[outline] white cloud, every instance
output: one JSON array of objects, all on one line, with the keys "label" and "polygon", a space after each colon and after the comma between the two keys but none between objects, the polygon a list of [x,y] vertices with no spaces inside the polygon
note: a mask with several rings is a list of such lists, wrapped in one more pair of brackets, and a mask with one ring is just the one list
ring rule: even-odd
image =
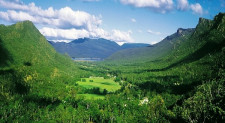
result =
[{"label": "white cloud", "polygon": [[10,0],[6,1],[4,0],[0,0],[0,6],[5,8],[12,9],[18,9],[23,10],[28,9],[26,5],[22,5],[19,1],[15,0]]},{"label": "white cloud", "polygon": [[198,3],[193,4],[189,4],[188,0],[177,0],[177,9],[183,11],[189,10],[193,11],[193,13],[202,15],[203,14],[203,10],[202,6]]},{"label": "white cloud", "polygon": [[153,35],[161,35],[161,32],[159,32],[153,31],[149,29],[148,31],[147,29],[147,32]]},{"label": "white cloud", "polygon": [[177,9],[180,10],[186,10],[190,7],[189,6],[188,0],[177,0]]},{"label": "white cloud", "polygon": [[198,14],[201,14],[199,15],[203,14],[203,10],[201,5],[198,3],[190,5],[190,9],[195,13]]},{"label": "white cloud", "polygon": [[132,22],[134,22],[135,24],[136,20],[136,19],[132,18],[131,21]]},{"label": "white cloud", "polygon": [[88,38],[104,38],[110,40],[112,40],[118,42],[130,42],[134,41],[130,34],[132,33],[131,31],[125,32],[118,30],[113,30],[110,32],[105,31],[104,29],[100,28],[101,22],[102,24],[101,15],[99,17],[95,16],[83,11],[75,11],[73,10],[69,7],[65,7],[57,10],[52,7],[50,7],[47,9],[42,9],[41,7],[37,7],[34,3],[27,4],[27,5],[23,3],[18,0],[12,0],[8,1],[4,0],[0,0],[0,6],[10,10],[4,11],[0,11],[0,19],[11,22],[15,22],[20,21],[29,20],[36,24],[41,24],[43,28],[39,29],[41,33],[49,39],[55,41],[63,41],[67,42],[70,40],[87,37]]},{"label": "white cloud", "polygon": [[[0,0],[0,6],[10,9],[14,9],[12,11],[8,11],[4,13],[4,15],[10,17],[8,18],[9,20],[8,21],[14,22],[18,21],[27,20],[33,19],[31,21],[37,24],[43,24],[52,25],[59,28],[84,28],[90,30],[100,25],[102,21],[100,18],[83,11],[75,11],[73,10],[69,7],[65,7],[58,10],[55,10],[51,7],[47,8],[49,9],[43,10],[42,8],[38,7],[33,3],[31,3],[27,5],[16,3],[11,2],[7,2],[3,0]],[[21,15],[25,15],[26,17],[22,17]],[[5,19],[2,17],[2,18],[0,17],[1,19]],[[29,15],[29,18],[26,18],[28,17]],[[20,18],[15,18],[18,17]]]},{"label": "white cloud", "polygon": [[151,10],[156,11],[154,12],[165,13],[171,11],[175,9],[176,10],[184,11],[191,10],[196,14],[203,14],[203,10],[202,6],[198,3],[193,4],[189,4],[188,0],[176,0],[175,5],[173,1],[174,0],[120,0],[121,3],[127,5],[131,5],[138,8],[149,8]]},{"label": "white cloud", "polygon": [[68,40],[72,40],[80,38],[89,37],[89,32],[87,30],[81,29],[83,30],[71,29],[66,29],[68,30],[62,29],[56,29],[45,27],[41,29],[40,28],[40,32],[45,36],[52,40],[60,40],[58,39],[62,40],[64,39]]},{"label": "white cloud", "polygon": [[6,11],[8,12],[3,12],[1,13],[8,17],[9,22],[10,21],[13,20],[13,22],[18,21],[30,20],[31,21],[38,22],[36,21],[40,19],[36,19],[32,16],[27,13],[23,12],[22,11],[18,12],[11,10]]},{"label": "white cloud", "polygon": [[9,21],[10,20],[8,14],[5,12],[0,12],[0,18],[4,20]]},{"label": "white cloud", "polygon": [[112,30],[111,35],[109,35],[108,39],[111,40],[113,40],[117,42],[133,42],[135,41],[131,38],[130,34],[133,32],[127,31],[129,32],[125,32],[118,30]]},{"label": "white cloud", "polygon": [[127,5],[131,5],[135,7],[141,8],[145,7],[143,8],[148,8],[157,12],[164,13],[171,10],[172,8],[173,10],[173,0],[120,0],[120,2]]},{"label": "white cloud", "polygon": [[41,29],[40,28],[40,32],[50,40],[57,41],[62,41],[66,40],[67,42],[75,39],[87,37],[90,38],[102,38],[115,41],[116,42],[134,42],[134,41],[130,34],[132,33],[129,31],[126,32],[118,30],[113,30],[110,32],[104,31],[103,29],[99,28],[92,32],[88,31],[84,29],[80,30],[74,29],[58,29],[45,27]]}]

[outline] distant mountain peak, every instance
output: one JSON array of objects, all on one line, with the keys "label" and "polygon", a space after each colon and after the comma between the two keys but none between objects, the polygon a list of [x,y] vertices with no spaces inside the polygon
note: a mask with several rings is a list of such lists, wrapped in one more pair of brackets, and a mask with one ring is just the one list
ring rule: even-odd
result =
[{"label": "distant mountain peak", "polygon": [[184,36],[184,35],[187,31],[191,31],[195,29],[193,28],[188,28],[186,29],[182,28],[178,28],[177,33],[175,33],[179,36]]},{"label": "distant mountain peak", "polygon": [[[175,33],[171,35],[166,37],[164,40],[171,40],[178,37],[184,36],[188,33],[192,32],[196,29],[194,28],[189,28],[185,29],[183,28],[179,28],[178,28],[176,33],[175,31]],[[162,41],[163,41],[163,40],[162,39]]]},{"label": "distant mountain peak", "polygon": [[182,28],[178,28],[177,33],[179,35],[183,35],[182,32],[186,30]]},{"label": "distant mountain peak", "polygon": [[73,43],[78,44],[83,43],[89,39],[86,38],[81,38],[77,39],[70,42]]}]

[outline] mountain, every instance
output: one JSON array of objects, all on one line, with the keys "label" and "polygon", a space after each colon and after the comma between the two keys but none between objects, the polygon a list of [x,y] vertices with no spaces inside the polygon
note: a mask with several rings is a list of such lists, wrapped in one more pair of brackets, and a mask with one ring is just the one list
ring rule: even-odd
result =
[{"label": "mountain", "polygon": [[202,18],[199,19],[199,23],[197,25],[195,29],[185,29],[179,28],[176,33],[172,34],[173,35],[168,36],[160,42],[156,44],[151,47],[138,48],[134,49],[128,49],[116,52],[105,60],[110,62],[115,61],[134,62],[159,61],[165,61],[176,62],[184,60],[199,59],[210,53],[220,50],[221,47],[224,46],[224,13],[220,13],[216,16],[215,16],[214,20],[210,20]]},{"label": "mountain", "polygon": [[[162,41],[152,47],[129,49],[117,52],[104,61],[104,66],[108,65],[108,69],[112,71],[119,78],[132,84],[126,87],[133,87],[134,93],[137,92],[139,87],[142,93],[152,101],[152,92],[157,94],[155,95],[160,95],[164,98],[160,102],[165,102],[166,107],[176,114],[168,122],[225,122],[224,114],[225,108],[224,106],[225,102],[225,51],[225,13],[220,13],[212,20],[200,18],[198,23],[195,29],[178,29],[176,33],[167,37]],[[148,93],[151,93],[148,97]]]},{"label": "mountain", "polygon": [[120,50],[130,48],[145,47],[149,45],[147,44],[143,44],[139,43],[129,44],[127,43],[121,46],[120,46],[116,43],[113,41],[108,40],[100,38],[100,39],[81,38],[68,43],[62,42],[53,42],[49,41],[52,46],[59,52],[63,54],[67,53],[70,57],[75,58],[99,58],[103,59],[107,57]]},{"label": "mountain", "polygon": [[162,57],[163,56],[167,54],[174,49],[176,49],[181,43],[184,40],[191,36],[191,35],[194,31],[195,30],[191,28],[189,29],[185,29],[179,28],[176,33],[172,34],[173,35],[168,36],[160,42],[154,45],[148,46],[149,47],[144,47],[132,49],[128,49],[116,52],[111,56],[106,59],[106,60],[111,61],[123,60],[128,61],[142,61],[149,60]]},{"label": "mountain", "polygon": [[119,50],[120,48],[120,46],[116,43],[115,42],[104,39],[94,39],[84,38],[82,39],[78,39],[71,42],[70,43],[58,42],[57,43],[53,42],[50,43],[57,51],[63,54],[67,53],[67,54],[73,58],[104,58]]},{"label": "mountain", "polygon": [[[70,57],[59,54],[53,48],[30,21],[19,22],[11,26],[0,25],[0,122],[87,122],[189,122],[225,122],[225,108],[225,43],[225,13],[220,13],[212,20],[200,18],[198,24],[195,29],[185,29],[179,28],[176,33],[167,37],[162,41],[155,45],[142,48],[133,48],[121,50],[114,54],[105,61],[97,63],[73,62]],[[114,84],[122,86],[115,92],[111,92],[94,87],[99,84],[103,87],[114,89]],[[87,39],[83,39],[72,43],[81,45],[85,43]],[[84,86],[79,85],[81,82]]]},{"label": "mountain", "polygon": [[[79,74],[77,73],[82,73],[70,58],[62,55],[56,52],[53,47],[49,44],[45,38],[33,24],[32,22],[28,21],[20,22],[13,25],[8,26],[0,25],[0,84],[2,88],[0,91],[0,100],[5,102],[9,101],[15,96],[22,94],[31,95],[35,95],[37,101],[39,97],[44,98],[42,99],[49,98],[55,99],[59,96],[57,93],[64,90],[65,84],[65,80],[68,84],[70,78],[72,80],[78,78]],[[48,91],[51,90],[51,92]]]},{"label": "mountain", "polygon": [[146,47],[151,47],[151,45],[143,43],[125,43],[120,47],[123,49],[135,48]]}]

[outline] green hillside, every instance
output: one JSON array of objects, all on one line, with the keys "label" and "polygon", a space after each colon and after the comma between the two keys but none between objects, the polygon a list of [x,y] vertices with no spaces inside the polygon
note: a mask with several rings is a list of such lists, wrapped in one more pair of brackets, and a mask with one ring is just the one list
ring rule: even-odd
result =
[{"label": "green hillside", "polygon": [[153,59],[160,58],[168,54],[169,54],[169,52],[175,49],[176,49],[193,33],[194,29],[185,29],[179,28],[176,33],[172,34],[172,35],[165,38],[165,39],[158,43],[149,47],[139,48],[123,50],[115,53],[113,55],[106,59],[106,61],[118,61],[116,60],[124,61],[128,62],[127,61],[131,62],[133,61],[137,62],[148,61]]},{"label": "green hillside", "polygon": [[0,122],[130,122],[154,122],[224,122],[225,120],[225,46],[225,13],[220,13],[212,20],[200,18],[198,24],[195,29],[178,29],[178,31],[152,47],[129,49],[117,52],[103,62],[78,62],[74,63],[68,56],[63,56],[57,53],[35,27],[31,22],[27,21],[8,26],[0,25],[0,32]]},{"label": "green hillside", "polygon": [[165,59],[172,59],[176,60],[181,59],[186,56],[188,60],[187,55],[190,55],[190,57],[196,57],[200,58],[207,54],[208,53],[221,49],[224,45],[223,38],[224,40],[224,15],[225,14],[221,13],[215,17],[213,21],[202,18],[199,19],[199,22],[195,29],[178,29],[177,32],[165,38],[165,39],[158,43],[150,47],[131,49],[121,51],[114,53],[111,57],[107,58],[108,62],[115,61],[124,61],[125,63],[129,62],[133,62],[154,61]]},{"label": "green hillside", "polygon": [[[133,84],[134,88],[136,88],[133,93],[137,94],[137,92],[140,88],[142,94],[145,96],[149,95],[151,97],[153,93],[160,94],[163,98],[167,107],[170,109],[172,108],[177,114],[176,118],[171,121],[178,122],[193,122],[191,121],[202,122],[205,120],[208,122],[223,120],[223,117],[225,109],[223,104],[224,92],[224,64],[225,56],[224,58],[225,44],[225,13],[220,13],[212,20],[200,18],[195,30],[191,30],[181,36],[177,36],[177,33],[170,36],[168,41],[168,37],[161,42],[148,48],[141,48],[121,51],[116,53],[110,57],[101,65],[107,67],[111,73],[116,75],[121,79]],[[216,96],[216,91],[211,88],[222,89]],[[207,97],[210,91],[212,97]],[[207,114],[207,118],[206,117],[202,116]],[[203,101],[205,102],[198,102]]]},{"label": "green hillside", "polygon": [[[28,97],[32,94],[32,99],[28,98],[29,102],[34,100],[39,101],[39,99],[47,99],[51,98],[53,102],[59,98],[59,95],[66,94],[67,92],[65,87],[69,84],[73,84],[79,78],[82,73],[69,57],[63,56],[56,52],[53,48],[40,33],[33,24],[33,23],[29,21],[25,21],[9,26],[0,25],[0,53],[1,51],[0,60],[1,58],[0,67],[0,83],[1,87],[0,92],[0,100],[7,103],[15,101],[17,96],[22,96],[26,95]],[[20,99],[23,100],[23,98]]]}]

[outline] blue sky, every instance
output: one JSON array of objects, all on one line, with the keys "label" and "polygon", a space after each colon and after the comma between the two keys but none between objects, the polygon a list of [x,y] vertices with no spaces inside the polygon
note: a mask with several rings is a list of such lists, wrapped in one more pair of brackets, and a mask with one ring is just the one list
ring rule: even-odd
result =
[{"label": "blue sky", "polygon": [[129,42],[153,44],[160,41],[167,36],[172,34],[179,28],[194,28],[198,22],[199,17],[211,19],[219,12],[225,12],[225,0],[0,0],[0,23],[8,25],[19,21],[28,20],[32,21],[43,35],[45,35],[48,40],[59,41],[63,41],[67,42],[78,38],[82,38],[86,37],[91,38],[103,38],[115,41],[115,42],[120,43]]}]

